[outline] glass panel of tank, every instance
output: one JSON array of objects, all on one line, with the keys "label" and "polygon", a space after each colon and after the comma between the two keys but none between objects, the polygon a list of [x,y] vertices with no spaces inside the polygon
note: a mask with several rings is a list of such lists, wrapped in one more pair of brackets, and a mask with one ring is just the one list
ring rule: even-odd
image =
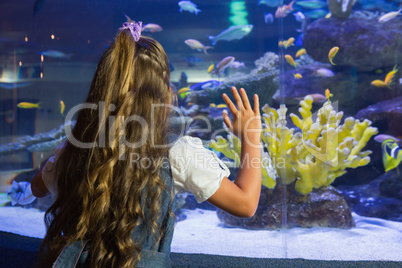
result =
[{"label": "glass panel of tank", "polygon": [[399,248],[402,239],[401,206],[402,199],[401,150],[402,73],[400,69],[402,62],[402,22],[400,1],[320,0],[280,1],[94,1],[25,1],[17,4],[7,0],[1,2],[0,47],[0,203],[1,231],[41,238],[44,234],[43,213],[52,202],[52,197],[35,199],[30,193],[30,181],[37,170],[66,138],[66,128],[74,125],[74,112],[78,105],[84,102],[99,58],[123,23],[129,19],[143,21],[143,34],[152,36],[164,46],[170,61],[172,83],[177,96],[178,107],[172,118],[172,127],[184,134],[199,137],[231,170],[230,180],[235,178],[239,164],[240,141],[222,125],[222,112],[227,109],[221,97],[223,93],[230,93],[230,86],[245,87],[251,101],[254,93],[259,95],[263,125],[262,138],[262,188],[259,206],[253,218],[240,219],[216,209],[206,202],[198,204],[190,193],[178,194],[176,204],[176,227],[172,250],[177,252],[270,258],[298,258],[332,260],[402,260],[393,248]]}]

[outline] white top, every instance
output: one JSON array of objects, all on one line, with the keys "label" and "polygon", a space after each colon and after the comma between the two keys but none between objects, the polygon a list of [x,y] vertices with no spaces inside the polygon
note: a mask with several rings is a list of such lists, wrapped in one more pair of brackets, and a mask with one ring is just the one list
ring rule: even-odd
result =
[{"label": "white top", "polygon": [[[188,136],[183,136],[175,142],[169,151],[169,160],[171,165],[171,169],[175,186],[175,194],[190,191],[199,203],[209,199],[219,188],[223,178],[229,176],[230,172],[226,165],[218,158],[214,152],[205,148],[202,144],[201,139]],[[49,159],[42,172],[42,178],[46,186],[52,194],[57,194],[57,187],[54,181],[55,177],[55,172],[54,168],[55,156],[49,157]],[[60,147],[56,148],[56,157],[57,152]]]}]

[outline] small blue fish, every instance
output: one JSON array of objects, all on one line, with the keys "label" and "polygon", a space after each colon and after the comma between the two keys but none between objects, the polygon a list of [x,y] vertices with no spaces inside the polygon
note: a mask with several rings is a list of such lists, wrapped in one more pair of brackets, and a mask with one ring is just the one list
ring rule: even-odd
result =
[{"label": "small blue fish", "polygon": [[10,191],[7,191],[7,195],[10,199],[13,207],[15,204],[26,205],[31,203],[37,198],[32,194],[31,185],[29,182],[23,181],[17,183],[17,182],[13,180],[12,185],[10,189]]},{"label": "small blue fish", "polygon": [[41,52],[38,54],[45,56],[55,58],[61,58],[70,59],[72,55],[73,54],[67,54],[63,52],[54,50],[49,50]]},{"label": "small blue fish", "polygon": [[253,28],[253,24],[250,24],[246,25],[238,25],[232,26],[215,36],[208,36],[208,38],[212,41],[212,45],[215,45],[218,41],[223,40],[227,41],[238,40],[242,39],[242,38],[250,33]]},{"label": "small blue fish", "polygon": [[195,84],[190,87],[190,91],[199,91],[203,90],[207,88],[215,88],[219,86],[222,82],[221,82],[217,80],[209,80],[207,81]]},{"label": "small blue fish", "polygon": [[266,24],[272,24],[274,20],[273,14],[271,13],[266,13],[265,11],[264,16],[264,20]]}]

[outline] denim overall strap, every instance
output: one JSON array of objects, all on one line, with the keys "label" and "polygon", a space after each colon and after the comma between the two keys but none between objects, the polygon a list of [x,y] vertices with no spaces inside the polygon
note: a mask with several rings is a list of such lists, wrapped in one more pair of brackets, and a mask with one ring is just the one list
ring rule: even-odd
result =
[{"label": "denim overall strap", "polygon": [[81,240],[80,241],[76,241],[69,244],[65,246],[54,263],[52,267],[55,268],[75,268],[78,264],[78,268],[80,265],[79,263],[84,249],[88,241],[88,240],[85,241]]}]

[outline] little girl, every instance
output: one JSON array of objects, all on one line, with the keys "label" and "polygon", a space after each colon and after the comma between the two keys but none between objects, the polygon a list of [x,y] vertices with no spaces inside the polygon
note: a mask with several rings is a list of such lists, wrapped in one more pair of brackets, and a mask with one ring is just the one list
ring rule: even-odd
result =
[{"label": "little girl", "polygon": [[135,266],[166,267],[171,266],[169,257],[174,225],[173,205],[174,194],[183,191],[191,191],[199,203],[206,201],[238,217],[251,217],[255,213],[258,203],[261,185],[260,146],[261,123],[258,96],[254,95],[254,110],[250,105],[245,90],[232,88],[234,104],[225,93],[223,98],[233,117],[233,121],[223,112],[224,123],[241,141],[241,152],[240,167],[234,183],[228,179],[229,171],[213,152],[203,147],[200,139],[187,136],[178,137],[173,143],[169,138],[169,116],[173,95],[169,79],[170,74],[167,56],[161,45],[151,37],[141,36],[141,22],[124,23],[114,41],[101,58],[91,84],[85,107],[79,110],[75,126],[67,140],[48,161],[45,167],[36,174],[32,182],[32,189],[35,196],[42,197],[50,192],[55,195],[55,201],[45,214],[47,232],[40,249],[39,267],[71,267],[75,265],[90,267],[131,267]]}]

